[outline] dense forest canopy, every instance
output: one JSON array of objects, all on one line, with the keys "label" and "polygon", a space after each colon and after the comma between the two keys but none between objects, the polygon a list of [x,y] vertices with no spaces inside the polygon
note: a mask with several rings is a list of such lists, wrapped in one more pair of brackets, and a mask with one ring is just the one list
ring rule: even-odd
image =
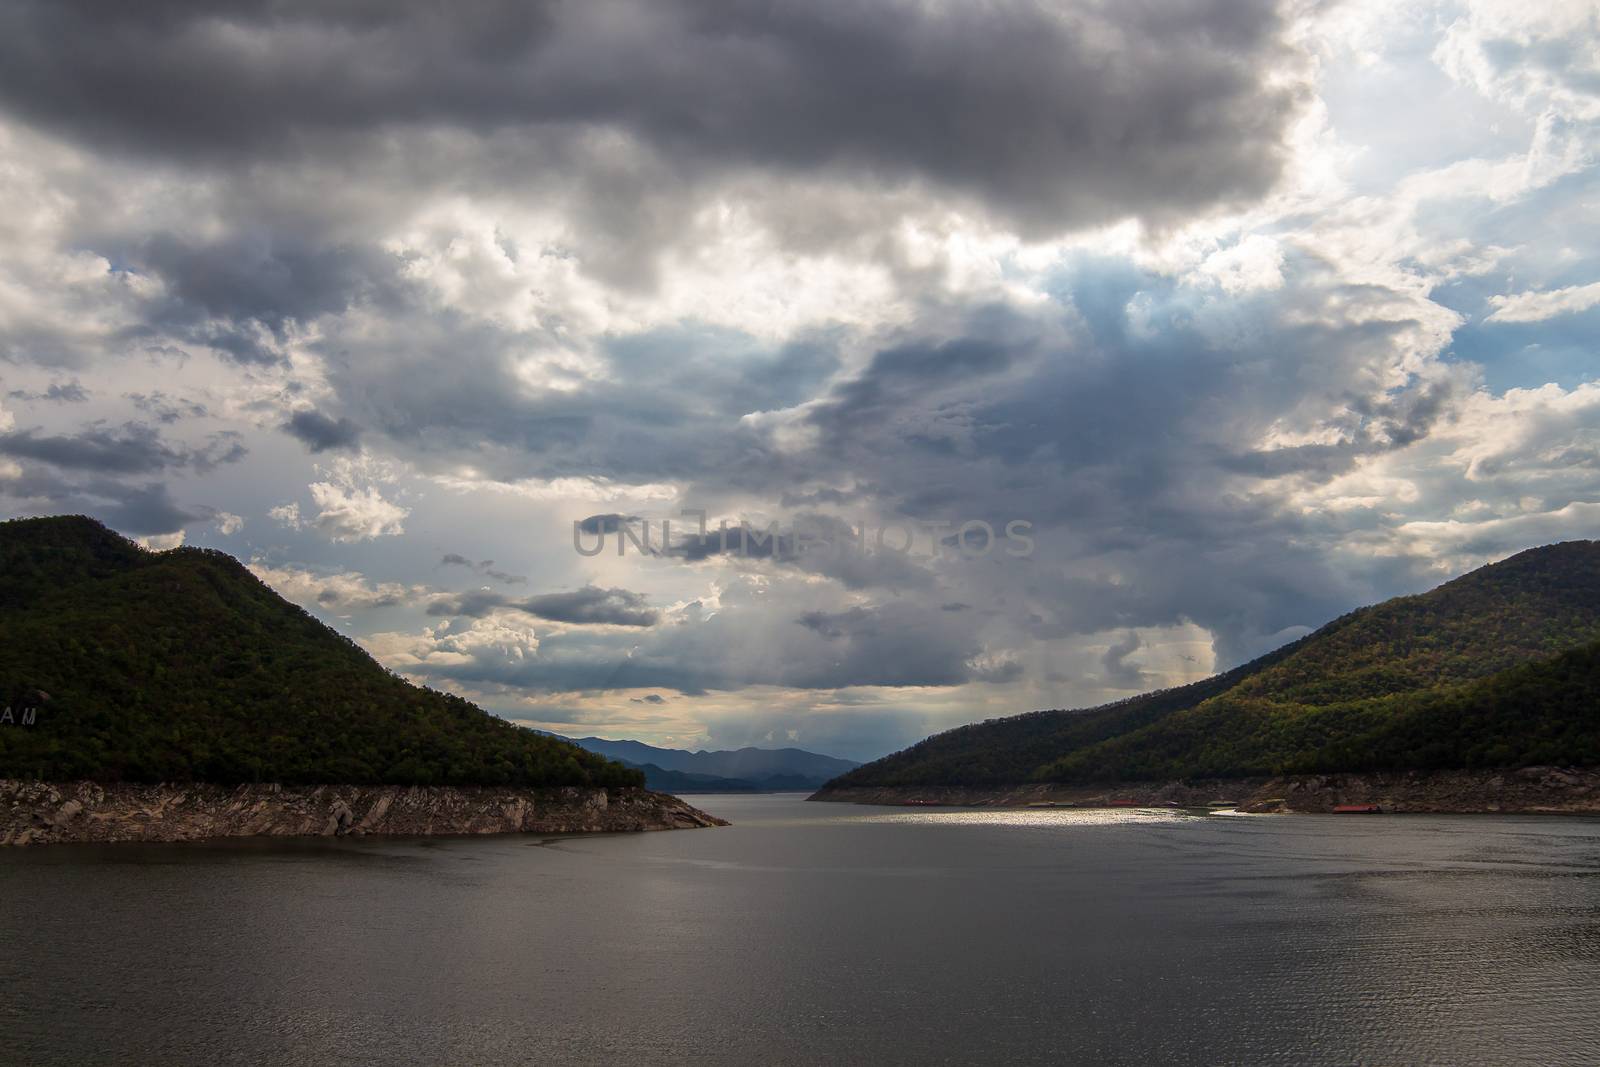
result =
[{"label": "dense forest canopy", "polygon": [[1557,763],[1600,766],[1600,543],[1582,540],[1529,550],[1423,593],[1360,609],[1273,653],[1212,679],[1083,711],[1046,711],[957,728],[835,779],[831,786],[997,785],[1036,782],[1104,782],[1344,771],[1504,767]]},{"label": "dense forest canopy", "polygon": [[[150,553],[86,517],[60,517],[0,522],[0,699],[15,710],[9,723],[0,718],[0,777],[96,780],[556,786],[579,785],[614,787],[643,785],[643,775],[572,744],[513,725],[456,696],[418,687],[386,671],[360,647],[277,595],[230,555],[191,547]],[[23,708],[33,710],[31,724],[21,722]]]}]

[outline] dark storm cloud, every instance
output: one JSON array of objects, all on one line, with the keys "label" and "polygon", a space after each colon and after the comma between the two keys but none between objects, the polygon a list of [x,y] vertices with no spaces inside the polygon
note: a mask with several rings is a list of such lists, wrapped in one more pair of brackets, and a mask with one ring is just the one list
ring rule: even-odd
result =
[{"label": "dark storm cloud", "polygon": [[1351,395],[1345,405],[1354,420],[1346,439],[1337,443],[1296,446],[1229,454],[1219,458],[1220,467],[1265,478],[1302,474],[1324,479],[1352,470],[1363,457],[1404,448],[1426,437],[1456,391],[1450,382],[1437,382],[1407,392],[1396,398],[1382,399]]},{"label": "dark storm cloud", "polygon": [[[1286,627],[1323,622],[1362,602],[1417,588],[1423,576],[1411,562],[1333,560],[1325,546],[1339,543],[1359,516],[1309,515],[1282,506],[1281,489],[1257,488],[1258,480],[1291,475],[1313,484],[1346,470],[1347,454],[1386,451],[1428,434],[1450,393],[1448,385],[1423,381],[1402,389],[1353,394],[1350,383],[1373,380],[1408,323],[1376,321],[1352,329],[1324,319],[1314,287],[1303,308],[1291,300],[1257,308],[1221,338],[1208,333],[1185,290],[1127,267],[1085,259],[1060,281],[1073,298],[1075,323],[1037,309],[1028,314],[979,308],[956,326],[956,336],[890,345],[803,412],[821,434],[803,463],[813,480],[879,487],[878,503],[912,519],[1020,518],[1033,522],[1040,549],[1035,558],[988,565],[973,585],[947,589],[1046,640],[1192,620],[1212,632],[1223,667],[1248,659]],[[1323,416],[1342,429],[1346,444],[1281,451],[1274,465],[1249,447],[1296,409],[1302,423]],[[1381,310],[1387,293],[1351,294]],[[1132,329],[1129,308],[1143,307],[1147,326]]]},{"label": "dark storm cloud", "polygon": [[427,614],[436,617],[457,617],[482,618],[497,610],[512,607],[512,600],[503,594],[490,590],[483,589],[440,595],[427,606]]},{"label": "dark storm cloud", "polygon": [[141,536],[173,533],[184,528],[187,524],[207,518],[207,512],[199,509],[186,509],[172,499],[165,484],[153,483],[132,487],[110,482],[97,482],[88,486],[87,491],[91,496],[105,499],[108,503],[93,510],[94,515],[121,532]]},{"label": "dark storm cloud", "polygon": [[730,524],[726,531],[710,526],[704,537],[695,532],[680,537],[680,528],[674,527],[673,543],[657,554],[694,563],[715,558],[762,561],[832,578],[851,590],[878,587],[902,589],[926,588],[934,584],[934,575],[908,555],[875,547],[876,529],[864,522],[851,522],[825,513],[802,511],[776,529],[756,523]]},{"label": "dark storm cloud", "polygon": [[673,544],[666,548],[662,555],[681,558],[691,562],[701,561],[717,556],[737,556],[741,558],[764,560],[768,559],[793,560],[797,557],[797,544],[794,534],[776,532],[750,523],[747,527],[730,525],[725,533],[720,530],[710,530],[703,536],[693,532],[679,540],[675,534]]},{"label": "dark storm cloud", "polygon": [[356,424],[345,418],[333,419],[314,410],[305,410],[294,413],[282,428],[308,446],[312,454],[333,450],[353,450],[359,447],[361,432]]},{"label": "dark storm cloud", "polygon": [[[187,239],[168,232],[132,236],[86,232],[79,239],[128,271],[151,275],[163,281],[161,292],[144,306],[142,323],[124,332],[127,341],[170,339],[210,348],[239,363],[270,365],[284,360],[282,346],[292,326],[343,311],[358,301],[392,305],[400,284],[396,279],[397,260],[380,250],[366,245],[324,245],[317,234],[296,235],[309,224],[300,218],[256,219],[241,213],[238,232],[203,240]],[[309,201],[299,206],[309,213],[315,206]]]},{"label": "dark storm cloud", "polygon": [[525,584],[528,580],[526,576],[512,574],[495,568],[493,559],[475,562],[457,553],[448,553],[440,561],[440,566],[460,566],[505,584]]},{"label": "dark storm cloud", "polygon": [[972,629],[957,622],[951,615],[900,600],[868,608],[859,606],[838,612],[807,612],[794,622],[822,639],[815,655],[799,658],[787,669],[787,683],[801,688],[826,688],[850,685],[885,686],[955,686],[974,679],[970,662],[980,651]]},{"label": "dark storm cloud", "polygon": [[57,469],[112,475],[144,474],[187,467],[203,474],[221,465],[239,461],[248,453],[237,431],[213,432],[201,446],[169,445],[154,428],[133,421],[116,428],[95,425],[68,435],[45,435],[34,429],[0,434],[0,455],[49,464]]},{"label": "dark storm cloud", "polygon": [[832,613],[820,612],[810,612],[803,614],[796,620],[799,624],[829,640],[839,640],[869,624],[873,616],[865,608],[855,607],[843,612]]},{"label": "dark storm cloud", "polygon": [[459,617],[482,618],[498,610],[516,610],[547,620],[578,625],[610,625],[632,627],[651,627],[659,620],[659,613],[648,606],[646,597],[642,594],[619,588],[603,589],[591,585],[575,591],[516,599],[488,590],[477,590],[439,596],[427,607],[427,614],[437,617]]},{"label": "dark storm cloud", "polygon": [[578,529],[583,533],[589,535],[615,535],[623,525],[640,522],[641,516],[625,515],[618,513],[605,513],[588,516],[578,521]]},{"label": "dark storm cloud", "polygon": [[187,460],[196,472],[204,473],[223,465],[238,462],[247,455],[248,451],[242,440],[242,435],[237,431],[219,431],[208,436],[206,444],[199,448],[187,450]]},{"label": "dark storm cloud", "polygon": [[185,418],[205,417],[209,411],[203,404],[190,400],[176,399],[158,391],[150,394],[132,393],[124,394],[124,398],[128,400],[139,410],[148,414],[163,424],[171,424]]},{"label": "dark storm cloud", "polygon": [[518,607],[536,616],[556,621],[580,624],[605,624],[641,627],[654,625],[660,615],[648,607],[644,595],[623,589],[604,589],[588,586],[576,591],[535,596],[519,602]]},{"label": "dark storm cloud", "polygon": [[1000,340],[982,336],[986,331],[983,319],[999,320],[1011,317],[1001,308],[979,315],[972,324],[973,336],[931,343],[898,345],[877,352],[862,375],[835,389],[830,401],[813,409],[812,419],[829,431],[839,431],[865,420],[881,419],[904,406],[908,393],[924,394],[942,387],[958,387],[964,391],[978,380],[1006,370],[1019,354]]},{"label": "dark storm cloud", "polygon": [[59,468],[114,474],[146,473],[185,464],[186,454],[164,443],[153,428],[129,422],[121,428],[90,428],[73,435],[41,435],[35,430],[26,430],[0,435],[0,454],[47,463]]},{"label": "dark storm cloud", "polygon": [[7,394],[9,398],[30,402],[81,403],[89,401],[90,393],[76,380],[64,383],[52,383],[44,392],[32,392],[24,390],[14,390]]},{"label": "dark storm cloud", "polygon": [[[601,475],[647,481],[692,480],[712,471],[721,479],[762,487],[770,485],[783,460],[759,430],[741,421],[749,413],[784,408],[808,401],[838,368],[837,339],[805,338],[774,346],[731,331],[683,326],[606,339],[601,355],[609,371],[606,381],[574,380],[570,389],[531,391],[516,372],[516,361],[531,348],[566,344],[553,334],[506,331],[493,323],[448,315],[407,317],[393,334],[348,336],[329,323],[322,346],[329,381],[347,408],[342,415],[406,448],[437,455],[471,453],[473,466],[486,477],[506,480]],[[590,516],[582,534],[598,533],[604,517]]]},{"label": "dark storm cloud", "polygon": [[1101,659],[1106,679],[1113,686],[1134,689],[1148,688],[1148,675],[1136,665],[1128,662],[1128,657],[1143,648],[1143,642],[1137,633],[1129,631],[1126,635],[1111,645]]},{"label": "dark storm cloud", "polygon": [[239,165],[303,153],[350,154],[377,149],[392,131],[443,129],[534,137],[582,131],[617,132],[648,148],[682,182],[748,168],[928,184],[974,197],[1026,230],[1052,230],[1134,214],[1166,218],[1264,191],[1279,173],[1282,136],[1295,112],[1294,94],[1271,80],[1282,51],[1283,20],[1268,0],[1174,0],[1168,3],[1086,2],[1058,9],[1022,0],[981,5],[898,2],[856,6],[700,0],[603,0],[580,4],[499,2],[452,9],[371,3],[257,2],[202,8],[162,3],[119,5],[40,0],[8,4],[0,18],[0,101],[32,121],[91,143],[203,165]]},{"label": "dark storm cloud", "polygon": [[159,482],[127,484],[108,478],[92,477],[86,482],[68,481],[46,467],[30,467],[19,476],[8,480],[3,484],[4,496],[27,503],[25,512],[31,514],[88,514],[127,535],[141,536],[176,533],[190,523],[208,518],[211,513],[208,509],[185,508],[174,500],[167,485]]},{"label": "dark storm cloud", "polygon": [[[360,606],[364,609],[372,609],[399,606],[407,602],[406,596],[399,592],[385,592],[363,598]],[[335,588],[325,588],[316,594],[316,603],[325,608],[334,609],[346,606],[348,602],[347,594]]]}]

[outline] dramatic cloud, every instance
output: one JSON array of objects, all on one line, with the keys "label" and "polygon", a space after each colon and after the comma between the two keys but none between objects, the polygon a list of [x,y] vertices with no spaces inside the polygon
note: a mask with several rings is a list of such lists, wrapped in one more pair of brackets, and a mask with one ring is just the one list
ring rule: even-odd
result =
[{"label": "dramatic cloud", "polygon": [[[416,9],[337,8],[315,3],[251,3],[197,12],[174,6],[109,12],[93,4],[42,2],[11,5],[0,29],[0,100],[29,121],[78,140],[196,166],[240,166],[327,151],[381,158],[393,136],[450,141],[493,166],[593,167],[606,181],[593,198],[638,218],[624,201],[657,174],[700,185],[750,169],[935,186],[966,195],[1025,229],[1049,232],[1127,214],[1162,219],[1265,191],[1278,173],[1297,94],[1279,75],[1289,61],[1283,16],[1266,0],[1183,0],[1158,7],[1102,1],[1052,7],[1019,0],[982,7],[902,1],[849,10],[794,4],[606,1],[586,4],[487,3],[462,18]],[[204,249],[215,270],[200,276],[194,298],[210,311],[329,299],[351,287],[317,254],[271,260],[276,292],[262,293],[249,259]],[[194,262],[193,250],[160,239],[147,260]]]},{"label": "dramatic cloud", "polygon": [[[642,598],[622,590],[588,589],[512,603],[495,593],[467,594],[433,601],[428,614],[455,617],[453,621],[414,636],[394,633],[375,635],[374,649],[406,649],[403,668],[419,677],[554,693],[598,689],[673,689],[691,696],[767,683],[808,690],[854,686],[951,687],[973,679],[990,667],[971,631],[948,613],[893,601],[830,614],[816,609],[788,618],[781,599],[770,597],[772,583],[747,578],[724,590],[717,613],[692,604],[662,617],[639,608]],[[506,608],[567,623],[654,627],[644,634],[579,630],[536,632],[537,627],[518,623]],[[474,634],[515,630],[520,628],[529,641],[476,647]],[[817,599],[819,592],[796,586],[784,591],[793,599]],[[528,654],[527,642],[537,642],[538,654]]]},{"label": "dramatic cloud", "polygon": [[[825,4],[682,0],[475,4],[459,9],[250,0],[203,8],[22,0],[0,17],[0,508],[8,515],[83,511],[154,544],[202,544],[249,556],[262,579],[353,635],[389,666],[534,725],[689,745],[802,743],[865,759],[945,725],[1036,708],[1092,704],[1235,665],[1363,603],[1410,591],[1537,541],[1593,536],[1600,502],[1600,419],[1594,338],[1600,326],[1599,25],[1588,2],[1227,0]],[[995,531],[988,552],[967,552],[961,529]]]},{"label": "dramatic cloud", "polygon": [[605,589],[587,586],[572,592],[547,594],[516,600],[488,590],[478,590],[437,598],[428,607],[428,615],[481,618],[505,608],[552,621],[581,625],[611,625],[633,627],[653,626],[659,620],[659,613],[649,608],[643,595],[619,588]]},{"label": "dramatic cloud", "polygon": [[41,461],[61,468],[123,474],[155,471],[184,463],[184,456],[162,443],[153,429],[135,424],[130,424],[118,430],[93,429],[69,436],[40,436],[32,431],[14,432],[0,439],[0,453],[14,457]]},{"label": "dramatic cloud", "polygon": [[333,420],[313,410],[297,411],[283,427],[286,431],[306,444],[311,452],[318,453],[326,451],[355,449],[359,445],[360,431],[355,424],[346,419]]},{"label": "dramatic cloud", "polygon": [[171,446],[162,441],[157,431],[148,426],[130,422],[118,428],[92,427],[71,435],[42,435],[32,429],[0,435],[0,455],[43,462],[65,470],[88,471],[109,474],[133,474],[187,466],[206,472],[218,465],[238,462],[247,453],[236,432],[214,434],[205,445],[196,448]]}]

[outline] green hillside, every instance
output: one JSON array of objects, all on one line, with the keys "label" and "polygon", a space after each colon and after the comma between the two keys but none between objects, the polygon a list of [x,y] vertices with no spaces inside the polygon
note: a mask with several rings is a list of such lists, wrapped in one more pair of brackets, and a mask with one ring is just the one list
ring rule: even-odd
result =
[{"label": "green hillside", "polygon": [[[511,725],[454,696],[415,686],[389,673],[354,643],[278,596],[235,559],[218,551],[188,548],[148,553],[87,517],[61,517],[0,522],[0,695],[16,721],[0,723],[0,777],[96,780],[556,786],[563,785],[638,786],[644,775],[571,744]],[[34,723],[22,724],[22,708],[37,707]]]},{"label": "green hillside", "polygon": [[1557,763],[1600,764],[1600,542],[1570,542],[1527,551],[1421,594],[1358,610],[1287,646],[1222,676],[1085,711],[1043,711],[951,730],[836,779],[832,786],[967,785],[1155,780],[1360,770],[1494,767]]}]

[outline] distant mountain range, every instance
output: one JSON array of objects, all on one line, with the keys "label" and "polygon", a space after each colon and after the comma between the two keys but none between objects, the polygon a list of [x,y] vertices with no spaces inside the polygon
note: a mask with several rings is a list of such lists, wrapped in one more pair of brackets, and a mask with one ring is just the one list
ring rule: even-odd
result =
[{"label": "distant mountain range", "polygon": [[664,792],[771,792],[816,790],[826,782],[857,767],[859,763],[793,748],[765,749],[752,747],[721,751],[693,751],[659,748],[630,740],[614,741],[593,737],[565,739],[589,751],[643,771],[648,788]]},{"label": "distant mountain range", "polygon": [[1024,784],[1085,784],[1361,772],[1494,769],[1547,765],[1600,766],[1600,542],[1579,541],[1532,549],[1465,575],[1428,592],[1357,610],[1266,656],[1207,680],[1081,711],[1043,711],[956,728],[841,776],[829,788],[998,787]]}]

